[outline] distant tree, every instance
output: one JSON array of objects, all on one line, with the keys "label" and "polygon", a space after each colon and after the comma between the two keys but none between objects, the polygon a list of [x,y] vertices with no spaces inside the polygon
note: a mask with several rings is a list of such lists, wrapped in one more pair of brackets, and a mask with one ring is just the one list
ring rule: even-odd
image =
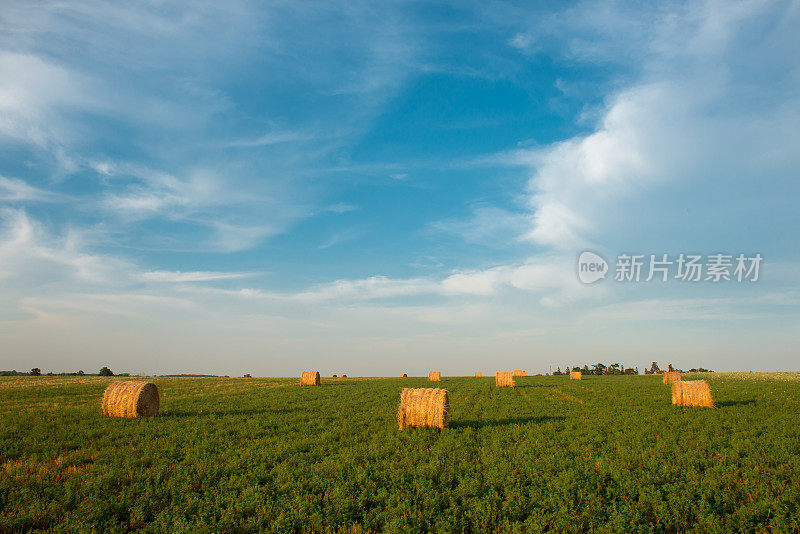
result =
[{"label": "distant tree", "polygon": [[248,373],[247,373],[242,376],[245,378],[252,378],[252,376]]},{"label": "distant tree", "polygon": [[613,375],[621,374],[620,368],[620,364],[618,363],[614,363],[609,366],[609,374],[615,374]]},{"label": "distant tree", "polygon": [[672,364],[670,364],[672,363],[668,364],[668,372],[673,372],[674,370],[674,368]]},{"label": "distant tree", "polygon": [[30,372],[30,375],[33,376],[41,376],[41,372],[40,368],[36,367],[38,368],[32,368]]},{"label": "distant tree", "polygon": [[84,376],[84,374],[85,374],[83,370],[79,370],[77,373],[78,376]]},{"label": "distant tree", "polygon": [[561,367],[558,367],[556,372],[552,373],[555,375],[560,375],[562,374],[560,368]]},{"label": "distant tree", "polygon": [[607,367],[603,364],[602,363],[598,363],[594,365],[594,374],[597,375],[602,375],[604,374]]},{"label": "distant tree", "polygon": [[656,374],[661,373],[661,371],[657,363],[658,362],[653,361],[651,365],[650,372],[650,374]]},{"label": "distant tree", "polygon": [[584,374],[590,374],[590,371],[588,365],[585,364],[581,371]]},{"label": "distant tree", "polygon": [[638,375],[639,373],[638,366],[636,366],[635,370],[635,374]]},{"label": "distant tree", "polygon": [[114,374],[107,366],[103,366],[99,372],[99,376],[113,376]]}]

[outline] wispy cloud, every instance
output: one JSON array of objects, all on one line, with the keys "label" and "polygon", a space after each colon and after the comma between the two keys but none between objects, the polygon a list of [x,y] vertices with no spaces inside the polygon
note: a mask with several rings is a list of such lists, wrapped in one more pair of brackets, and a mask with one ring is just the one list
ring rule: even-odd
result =
[{"label": "wispy cloud", "polygon": [[452,219],[432,222],[427,226],[433,231],[457,236],[467,242],[481,245],[492,248],[498,247],[507,248],[515,241],[520,239],[530,222],[530,214],[519,212],[514,212],[494,206],[485,206],[479,205],[472,208],[472,213],[468,218]]},{"label": "wispy cloud", "polygon": [[55,201],[61,197],[56,194],[30,185],[26,182],[19,179],[0,176],[0,200],[13,202],[42,201]]},{"label": "wispy cloud", "polygon": [[12,280],[15,291],[20,292],[35,287],[60,283],[99,287],[118,285],[118,281],[130,275],[134,265],[126,261],[109,255],[95,254],[85,251],[82,232],[73,229],[62,236],[52,236],[41,225],[30,219],[24,210],[6,210],[0,212],[3,227],[0,236],[0,277]]},{"label": "wispy cloud", "polygon": [[226,272],[198,271],[191,272],[173,271],[148,271],[141,274],[141,279],[148,282],[180,283],[193,282],[210,282],[224,280],[240,279],[255,276],[255,273]]},{"label": "wispy cloud", "polygon": [[357,210],[358,208],[357,206],[347,203],[337,203],[332,205],[327,208],[328,211],[339,214],[351,212]]},{"label": "wispy cloud", "polygon": [[230,141],[221,144],[221,146],[229,148],[249,148],[264,147],[310,139],[310,136],[296,132],[282,132],[276,131],[274,132],[269,132],[255,138],[249,139],[242,139]]}]

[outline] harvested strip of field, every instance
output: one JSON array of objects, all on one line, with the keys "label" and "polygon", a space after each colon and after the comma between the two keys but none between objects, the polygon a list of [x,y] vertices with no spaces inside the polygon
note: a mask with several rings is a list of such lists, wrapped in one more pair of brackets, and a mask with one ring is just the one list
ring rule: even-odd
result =
[{"label": "harvested strip of field", "polygon": [[726,379],[739,380],[768,381],[792,381],[790,382],[800,381],[800,373],[788,372],[716,372],[714,373],[697,373],[693,374],[700,378],[722,380]]},{"label": "harvested strip of field", "polygon": [[555,398],[559,398],[563,399],[583,405],[585,405],[584,401],[564,392],[560,389],[556,387],[551,387],[546,391],[553,393]]}]

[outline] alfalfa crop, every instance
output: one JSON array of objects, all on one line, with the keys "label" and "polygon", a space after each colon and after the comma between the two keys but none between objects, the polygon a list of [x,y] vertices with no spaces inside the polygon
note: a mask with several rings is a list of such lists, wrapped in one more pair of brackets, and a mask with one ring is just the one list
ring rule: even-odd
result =
[{"label": "alfalfa crop", "polygon": [[570,373],[570,379],[573,380],[582,380],[582,372],[578,371],[578,372],[573,371],[571,372]]},{"label": "alfalfa crop", "polygon": [[320,385],[320,373],[317,371],[303,371],[301,374],[301,385],[311,385],[313,386]]},{"label": "alfalfa crop", "polygon": [[482,373],[480,372],[475,372],[474,375],[476,377],[482,377]]},{"label": "alfalfa crop", "polygon": [[441,379],[441,373],[437,371],[430,371],[428,377],[429,381],[440,381]]},{"label": "alfalfa crop", "polygon": [[663,384],[668,385],[678,381],[682,380],[680,372],[664,372],[662,378]]},{"label": "alfalfa crop", "polygon": [[698,407],[708,407],[713,408],[714,404],[708,384],[705,380],[689,381],[682,381],[672,382],[672,404],[677,406]]},{"label": "alfalfa crop", "polygon": [[447,427],[449,422],[449,395],[447,389],[429,388],[404,388],[401,394],[398,416],[399,429],[402,430],[406,427],[429,427],[441,429]]},{"label": "alfalfa crop", "polygon": [[159,391],[155,384],[143,381],[118,381],[110,384],[104,392],[102,400],[102,412],[109,417],[117,417],[136,418],[146,416],[154,416],[158,414],[160,403]]},{"label": "alfalfa crop", "polygon": [[514,377],[512,372],[496,372],[496,387],[514,387]]}]

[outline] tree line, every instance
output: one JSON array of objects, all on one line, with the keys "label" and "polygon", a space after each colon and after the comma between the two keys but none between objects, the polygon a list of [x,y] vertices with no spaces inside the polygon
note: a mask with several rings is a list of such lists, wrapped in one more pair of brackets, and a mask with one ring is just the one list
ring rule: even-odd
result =
[{"label": "tree line", "polygon": [[[125,377],[130,376],[130,373],[120,373],[115,375],[107,366],[103,366],[97,374],[86,373],[82,370],[74,372],[67,372],[57,373],[49,372],[44,375],[46,376],[116,376]],[[20,372],[15,370],[9,371],[0,371],[0,376],[42,376],[41,368],[35,367],[28,372]]]},{"label": "tree line", "polygon": [[[565,375],[571,372],[580,372],[586,375],[640,375],[639,367],[626,367],[618,363],[614,363],[607,365],[601,363],[597,363],[591,366],[584,364],[584,367],[565,365],[563,373],[560,367],[551,374],[556,375]],[[644,369],[644,375],[656,374],[660,374],[667,371],[672,372],[714,372],[702,367],[692,368],[687,371],[676,368],[670,363],[666,370],[661,370],[657,362],[653,361],[649,369]]]}]

